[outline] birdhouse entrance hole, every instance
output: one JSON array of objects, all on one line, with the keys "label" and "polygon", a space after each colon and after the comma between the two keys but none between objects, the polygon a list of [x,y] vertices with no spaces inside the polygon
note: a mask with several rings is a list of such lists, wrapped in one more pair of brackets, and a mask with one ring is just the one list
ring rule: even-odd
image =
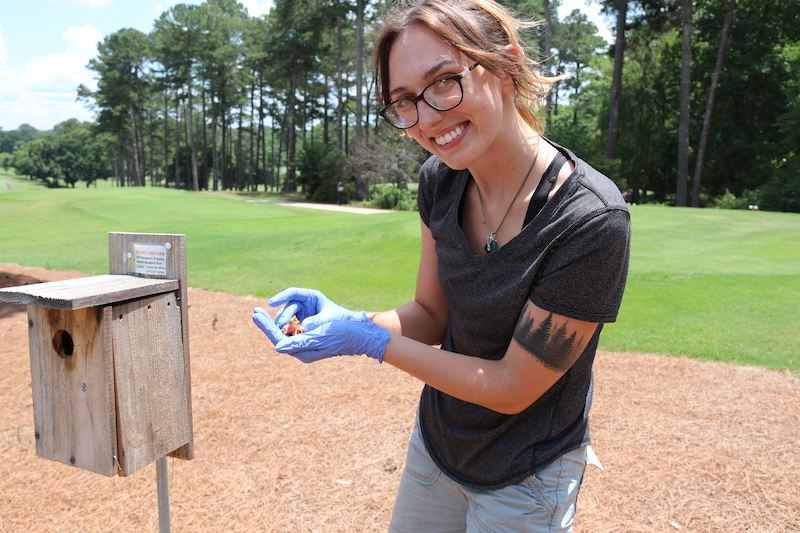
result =
[{"label": "birdhouse entrance hole", "polygon": [[74,341],[70,333],[64,330],[58,330],[53,337],[53,346],[56,353],[62,358],[67,358],[72,356],[74,352]]}]

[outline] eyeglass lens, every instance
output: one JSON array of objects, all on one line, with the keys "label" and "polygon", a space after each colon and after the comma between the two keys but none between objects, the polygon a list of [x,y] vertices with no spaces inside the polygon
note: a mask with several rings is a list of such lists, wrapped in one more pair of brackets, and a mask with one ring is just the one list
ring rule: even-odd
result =
[{"label": "eyeglass lens", "polygon": [[461,103],[463,96],[461,81],[463,74],[451,76],[435,82],[425,88],[420,97],[403,99],[393,103],[386,107],[382,115],[394,126],[405,129],[411,127],[418,122],[418,99],[422,99],[433,108],[439,111],[447,111],[456,107]]}]

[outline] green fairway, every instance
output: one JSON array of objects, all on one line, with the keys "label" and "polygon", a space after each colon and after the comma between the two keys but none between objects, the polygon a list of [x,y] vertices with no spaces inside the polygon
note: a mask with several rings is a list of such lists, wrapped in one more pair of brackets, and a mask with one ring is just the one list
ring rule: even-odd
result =
[{"label": "green fairway", "polygon": [[671,354],[779,368],[800,369],[800,215],[757,211],[673,208],[653,206],[632,206],[631,211],[633,231],[631,269],[618,323],[606,325],[602,342],[605,349]]},{"label": "green fairway", "polygon": [[0,261],[98,274],[107,272],[107,234],[111,231],[186,234],[189,285],[225,292],[268,296],[283,288],[294,285],[319,287],[344,305],[368,308],[392,307],[407,301],[413,292],[419,253],[419,223],[417,213],[405,212],[360,215],[248,202],[244,198],[225,194],[190,193],[173,189],[153,188],[113,188],[101,186],[97,189],[41,189],[0,194]]},{"label": "green fairway", "polygon": [[[193,286],[232,293],[268,296],[285,287],[296,285],[318,288],[342,305],[362,309],[386,309],[412,299],[419,256],[419,218],[415,212],[399,212],[363,215],[249,202],[234,195],[197,193],[158,188],[119,188],[103,182],[97,188],[55,189],[15,186],[13,190],[0,192],[0,261],[96,274],[107,273],[107,235],[108,231],[182,233],[187,235],[189,284]],[[633,228],[632,255],[629,280],[618,322],[605,326],[602,349],[668,354],[800,370],[800,245],[800,214],[635,206],[631,208]]]}]

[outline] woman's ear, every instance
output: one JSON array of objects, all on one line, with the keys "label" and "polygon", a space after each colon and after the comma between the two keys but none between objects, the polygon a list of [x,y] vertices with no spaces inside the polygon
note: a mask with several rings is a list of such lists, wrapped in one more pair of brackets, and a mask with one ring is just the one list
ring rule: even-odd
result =
[{"label": "woman's ear", "polygon": [[510,83],[510,86],[504,86],[505,89],[512,93],[516,90],[517,81],[521,72],[521,69],[519,65],[522,57],[522,52],[513,45],[509,44],[504,47],[510,61],[513,65],[511,70],[506,73],[506,81]]}]

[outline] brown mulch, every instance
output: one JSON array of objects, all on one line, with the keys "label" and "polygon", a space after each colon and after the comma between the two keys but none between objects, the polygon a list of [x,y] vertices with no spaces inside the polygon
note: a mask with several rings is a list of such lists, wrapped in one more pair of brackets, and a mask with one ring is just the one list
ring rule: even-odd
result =
[{"label": "brown mulch", "polygon": [[[306,365],[275,353],[250,318],[253,306],[266,306],[265,300],[189,288],[195,460],[168,460],[172,531],[181,532],[386,532],[421,383],[391,367],[363,358],[342,358]],[[800,532],[800,378],[789,373],[654,355],[603,352],[598,354],[592,424],[594,446],[606,470],[589,469],[581,493],[576,533],[645,532]],[[154,464],[128,477],[107,478],[35,456],[27,324],[23,306],[0,305],[0,407],[0,532],[135,532],[159,530]],[[85,276],[76,272],[60,272],[0,263],[0,286]]]}]

